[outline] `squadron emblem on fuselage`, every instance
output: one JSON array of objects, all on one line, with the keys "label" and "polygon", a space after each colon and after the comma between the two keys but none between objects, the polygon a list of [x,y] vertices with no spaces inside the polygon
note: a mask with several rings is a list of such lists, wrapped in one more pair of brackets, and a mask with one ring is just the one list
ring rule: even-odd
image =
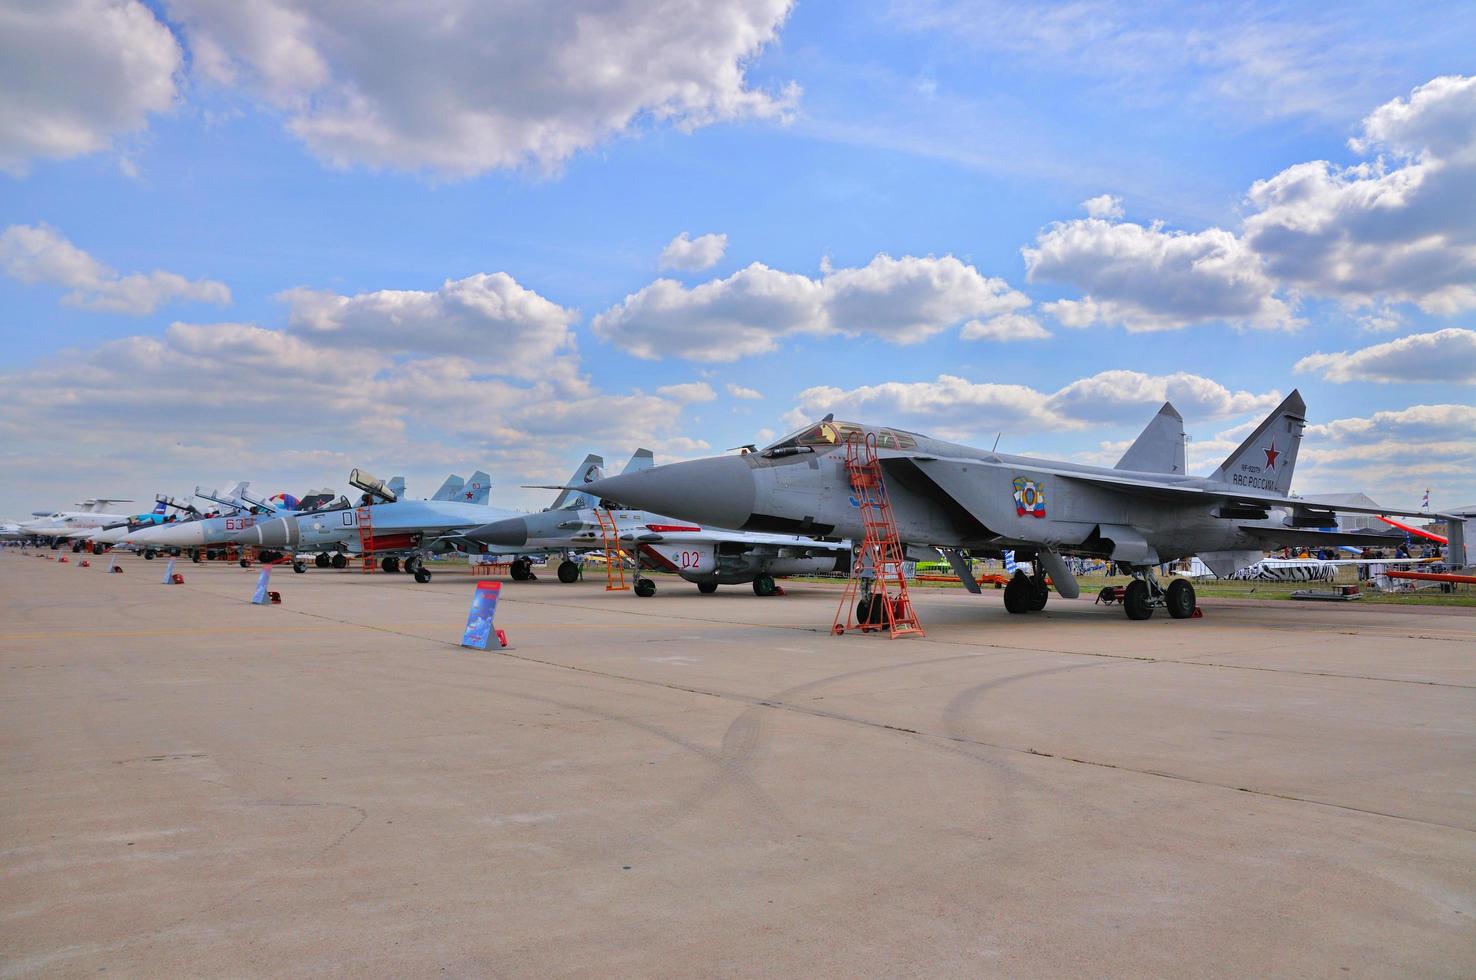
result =
[{"label": "squadron emblem on fuselage", "polygon": [[1018,516],[1030,516],[1043,519],[1046,515],[1046,504],[1043,486],[1030,479],[1023,477],[1016,477],[1013,482],[1014,491],[1013,495]]}]

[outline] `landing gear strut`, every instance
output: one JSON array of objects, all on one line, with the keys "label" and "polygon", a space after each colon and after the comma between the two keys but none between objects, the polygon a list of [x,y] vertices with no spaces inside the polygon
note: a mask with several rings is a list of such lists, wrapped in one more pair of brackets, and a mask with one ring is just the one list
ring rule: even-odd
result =
[{"label": "landing gear strut", "polygon": [[1159,583],[1152,568],[1133,569],[1133,581],[1128,584],[1123,594],[1123,606],[1128,619],[1137,621],[1150,619],[1156,607],[1164,607],[1171,617],[1177,619],[1193,618],[1197,609],[1197,598],[1192,584],[1185,579],[1174,579],[1165,590]]}]

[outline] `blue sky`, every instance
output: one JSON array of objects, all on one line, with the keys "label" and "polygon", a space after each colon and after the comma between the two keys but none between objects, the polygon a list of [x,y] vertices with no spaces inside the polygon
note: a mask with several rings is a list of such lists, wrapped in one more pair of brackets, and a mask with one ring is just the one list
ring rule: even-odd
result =
[{"label": "blue sky", "polygon": [[1023,451],[1111,463],[1167,396],[1186,415],[1192,467],[1207,473],[1280,396],[1299,386],[1311,407],[1297,490],[1361,490],[1408,507],[1430,486],[1436,507],[1476,502],[1476,15],[1468,4],[1348,5],[1039,3],[927,0],[862,5],[819,2],[439,4],[137,2],[0,3],[0,323],[7,355],[0,379],[0,513],[12,516],[95,494],[148,496],[248,478],[260,489],[341,488],[350,466],[409,476],[412,492],[430,493],[446,473],[489,467],[499,503],[536,507],[544,495],[519,486],[562,479],[589,450],[620,462],[639,444],[673,460],[767,439],[825,411]]}]

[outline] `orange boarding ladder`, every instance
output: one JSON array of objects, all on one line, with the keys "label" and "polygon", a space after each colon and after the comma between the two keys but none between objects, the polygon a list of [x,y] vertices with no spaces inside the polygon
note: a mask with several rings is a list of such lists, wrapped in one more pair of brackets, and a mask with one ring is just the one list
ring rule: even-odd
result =
[{"label": "orange boarding ladder", "polygon": [[609,509],[596,507],[594,511],[599,523],[607,573],[606,591],[620,591],[629,589],[625,575],[623,552],[620,547],[618,527],[614,517]]},{"label": "orange boarding ladder", "polygon": [[[850,630],[869,632],[887,629],[891,638],[926,635],[911,603],[904,571],[905,550],[900,540],[877,453],[875,433],[866,433],[863,441],[855,432],[847,439],[845,469],[853,494],[859,505],[864,534],[860,552],[853,564],[832,628],[833,635],[841,635]],[[864,616],[857,619],[858,596],[865,595],[865,572],[869,572],[871,584],[868,607]]]},{"label": "orange boarding ladder", "polygon": [[356,517],[360,539],[362,563],[362,572],[366,574],[373,574],[377,569],[374,553],[374,544],[372,524],[372,506],[361,506],[356,509]]}]

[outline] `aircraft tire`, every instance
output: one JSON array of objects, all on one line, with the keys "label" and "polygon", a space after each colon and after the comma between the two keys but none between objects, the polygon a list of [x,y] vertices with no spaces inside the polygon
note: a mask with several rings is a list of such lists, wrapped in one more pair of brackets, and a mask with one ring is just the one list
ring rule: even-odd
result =
[{"label": "aircraft tire", "polygon": [[1153,607],[1149,603],[1149,589],[1147,583],[1141,579],[1135,579],[1126,586],[1123,602],[1124,609],[1128,618],[1135,621],[1148,620],[1153,614]]},{"label": "aircraft tire", "polygon": [[1171,617],[1177,619],[1186,619],[1192,617],[1197,604],[1195,591],[1191,583],[1184,579],[1175,579],[1168,587],[1166,597],[1166,607]]},{"label": "aircraft tire", "polygon": [[243,557],[239,560],[239,564],[241,568],[247,568],[251,567],[251,559]]},{"label": "aircraft tire", "polygon": [[330,566],[331,562],[328,555],[325,553],[320,553],[315,556],[314,561],[315,566],[319,568],[326,568]]},{"label": "aircraft tire", "polygon": [[399,562],[398,558],[387,556],[381,560],[380,565],[383,572],[388,573],[394,573],[399,571]]},{"label": "aircraft tire", "polygon": [[417,566],[414,572],[415,581],[419,584],[425,584],[430,582],[433,574],[428,570],[422,567]]},{"label": "aircraft tire", "polygon": [[341,553],[334,553],[330,559],[331,568],[342,569],[347,567],[348,561],[346,556]]},{"label": "aircraft tire", "polygon": [[718,586],[718,582],[698,582],[697,586],[699,593],[706,595],[714,594],[717,590]]},{"label": "aircraft tire", "polygon": [[530,572],[522,560],[514,560],[510,565],[509,570],[509,574],[513,581],[524,581],[528,579]]},{"label": "aircraft tire", "polygon": [[639,597],[652,597],[656,592],[656,583],[650,579],[641,578],[636,581],[634,588],[635,594]]},{"label": "aircraft tire", "polygon": [[777,587],[771,574],[765,573],[760,573],[753,581],[753,590],[755,594],[761,597],[766,597],[774,595],[777,591]]},{"label": "aircraft tire", "polygon": [[1037,586],[1032,582],[1032,588],[1028,598],[1027,610],[1031,612],[1038,612],[1043,610],[1047,603],[1049,596],[1049,590],[1043,582]]},{"label": "aircraft tire", "polygon": [[306,562],[300,559],[292,561],[292,568],[295,574],[304,574],[306,571]]},{"label": "aircraft tire", "polygon": [[570,584],[578,580],[580,574],[580,570],[578,564],[572,561],[566,559],[559,564],[557,571],[557,575],[560,582],[566,584]]},{"label": "aircraft tire", "polygon": [[1029,611],[1032,588],[1030,582],[1023,574],[1017,573],[1004,588],[1004,604],[1006,611],[1012,614],[1022,614]]},{"label": "aircraft tire", "polygon": [[156,552],[152,549],[146,549],[144,553],[144,558],[147,560],[154,560],[156,556]]}]

